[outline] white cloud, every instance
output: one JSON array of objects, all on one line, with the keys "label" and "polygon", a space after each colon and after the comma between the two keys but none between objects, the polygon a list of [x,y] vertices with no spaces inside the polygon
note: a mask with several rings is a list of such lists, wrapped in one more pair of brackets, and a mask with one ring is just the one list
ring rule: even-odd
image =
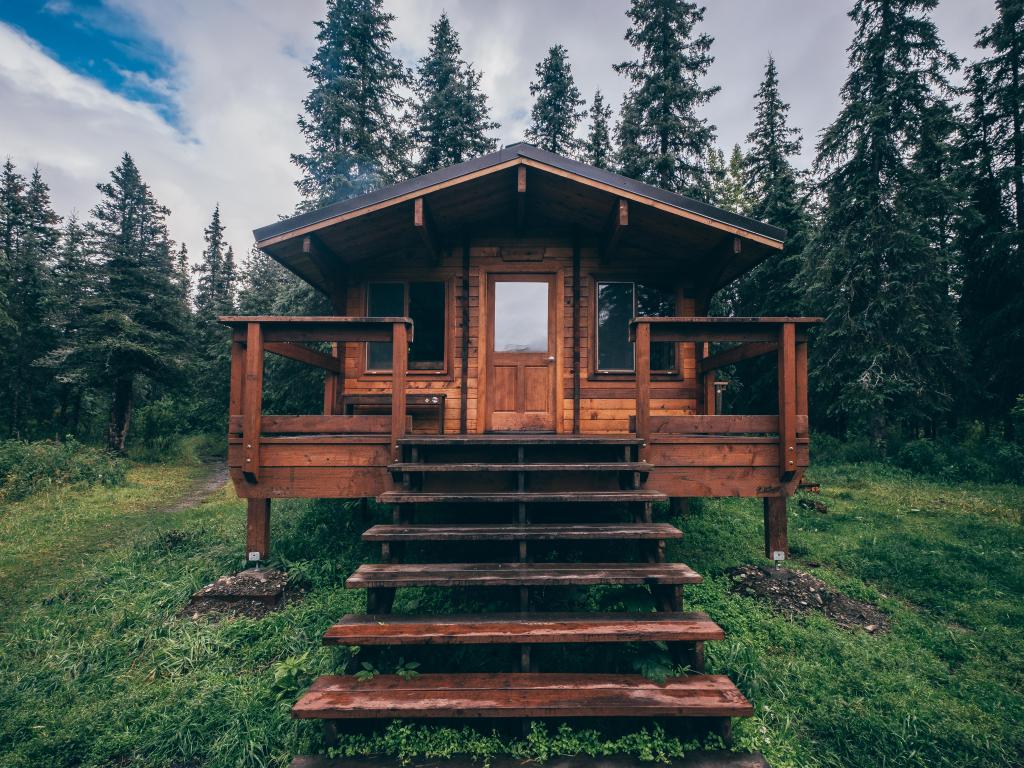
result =
[{"label": "white cloud", "polygon": [[[295,120],[309,86],[303,71],[315,49],[313,22],[325,13],[320,0],[195,2],[190,0],[108,0],[103,24],[117,23],[119,34],[133,27],[139,32],[138,45],[156,44],[170,56],[166,77],[155,81],[139,73],[128,73],[128,83],[165,97],[176,119],[172,126],[154,106],[113,93],[100,83],[67,70],[38,44],[0,22],[0,158],[9,154],[24,172],[37,163],[52,188],[58,211],[86,213],[96,202],[95,184],[105,179],[124,151],[132,153],[159,200],[172,209],[171,232],[197,256],[213,205],[220,202],[229,240],[240,257],[251,245],[251,230],[293,210],[297,199],[289,154],[304,148]],[[589,101],[598,86],[613,106],[618,106],[625,84],[610,66],[633,55],[623,38],[628,0],[384,0],[396,17],[397,52],[410,66],[425,53],[431,24],[445,8],[460,34],[466,57],[481,71],[503,144],[521,140],[527,123],[534,66],[554,43],[566,44],[580,89]],[[717,0],[709,5],[704,28],[717,38],[712,51],[717,58],[708,81],[724,86],[707,111],[725,148],[743,139],[750,127],[752,99],[769,51],[779,61],[784,97],[793,104],[792,119],[806,134],[804,160],[811,158],[815,134],[835,116],[851,27],[845,15],[847,3],[811,0]],[[971,56],[974,31],[993,16],[992,0],[944,0],[935,14],[942,34],[956,52]],[[51,0],[52,11],[82,15],[64,0]]]}]

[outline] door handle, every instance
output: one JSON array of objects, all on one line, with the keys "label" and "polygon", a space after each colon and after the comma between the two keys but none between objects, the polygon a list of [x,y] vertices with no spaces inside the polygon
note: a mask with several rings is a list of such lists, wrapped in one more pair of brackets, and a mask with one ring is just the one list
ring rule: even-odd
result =
[{"label": "door handle", "polygon": [[547,360],[549,361],[547,362],[554,362],[556,358],[554,357],[556,356],[549,356]]}]

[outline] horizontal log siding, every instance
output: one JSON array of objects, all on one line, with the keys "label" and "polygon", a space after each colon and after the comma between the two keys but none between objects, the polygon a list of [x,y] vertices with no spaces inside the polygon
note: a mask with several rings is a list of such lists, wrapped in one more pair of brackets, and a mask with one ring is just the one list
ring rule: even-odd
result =
[{"label": "horizontal log siding", "polygon": [[[678,315],[694,312],[694,300],[683,293],[684,274],[673,274],[673,264],[664,260],[630,257],[602,265],[596,244],[585,244],[581,249],[580,353],[581,375],[580,431],[585,434],[622,434],[630,432],[630,417],[635,414],[634,377],[606,376],[592,374],[595,279],[653,281],[676,290]],[[570,433],[573,425],[572,374],[572,248],[569,240],[509,239],[478,242],[470,247],[469,332],[467,426],[470,433],[482,432],[483,414],[479,412],[479,372],[482,317],[481,290],[485,272],[522,269],[551,272],[562,271],[564,300],[560,398],[559,432]],[[354,271],[350,278],[346,304],[352,314],[364,314],[367,282],[444,280],[448,287],[448,373],[444,375],[409,372],[407,383],[408,394],[445,394],[445,433],[459,433],[462,367],[461,352],[462,335],[461,248],[447,247],[436,267],[431,267],[423,254],[411,254],[393,267],[374,263],[372,270]],[[696,392],[696,361],[693,344],[681,344],[679,357],[683,372],[682,380],[659,380],[652,382],[652,412],[662,416],[698,414],[699,403]],[[365,347],[361,344],[345,345],[345,394],[387,394],[390,390],[390,377],[364,374]],[[526,248],[544,248],[543,261],[529,262],[502,259],[502,253]],[[413,419],[413,433],[436,433],[436,421],[418,412]]]}]

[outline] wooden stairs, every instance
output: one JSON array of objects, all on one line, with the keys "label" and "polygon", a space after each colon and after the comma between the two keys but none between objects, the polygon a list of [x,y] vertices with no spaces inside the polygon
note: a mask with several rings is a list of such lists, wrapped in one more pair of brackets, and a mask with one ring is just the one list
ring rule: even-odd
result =
[{"label": "wooden stairs", "polygon": [[[500,645],[518,648],[516,671],[429,673],[407,679],[383,674],[364,681],[348,676],[323,676],[293,705],[293,717],[326,721],[328,738],[340,722],[395,718],[505,720],[515,719],[656,718],[687,733],[714,732],[728,741],[732,718],[752,715],[752,706],[726,676],[704,675],[703,643],[724,638],[723,631],[706,614],[682,611],[682,586],[699,583],[702,577],[684,564],[666,562],[665,541],[683,536],[675,526],[652,521],[652,504],[666,497],[642,487],[651,466],[637,458],[641,441],[629,437],[518,435],[409,436],[399,441],[401,458],[390,467],[399,489],[382,494],[378,501],[393,505],[393,521],[368,528],[362,538],[381,544],[381,563],[361,565],[346,581],[346,587],[367,591],[367,615],[346,615],[325,632],[325,644],[377,647]],[[658,684],[639,675],[541,670],[532,646],[665,642],[676,661],[691,671]],[[407,587],[492,588],[495,602],[506,595],[511,611],[448,615],[396,615],[391,613],[397,589]],[[650,590],[653,612],[546,612],[538,602],[552,590],[593,585],[635,585]],[[632,556],[634,562],[567,562],[556,559],[615,541],[612,558]],[[453,562],[420,562],[441,559],[451,549]]]}]

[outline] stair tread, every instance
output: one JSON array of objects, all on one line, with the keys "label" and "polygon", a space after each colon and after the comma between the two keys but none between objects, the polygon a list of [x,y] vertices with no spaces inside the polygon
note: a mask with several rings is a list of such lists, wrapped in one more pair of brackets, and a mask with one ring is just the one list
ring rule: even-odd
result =
[{"label": "stair tread", "polygon": [[494,503],[522,501],[539,503],[552,502],[635,502],[664,500],[668,498],[663,492],[645,490],[624,490],[622,491],[586,491],[540,492],[522,491],[483,492],[420,492],[388,491],[381,494],[377,500],[382,503],[423,503],[468,502]]},{"label": "stair tread", "polygon": [[547,524],[509,525],[495,524],[395,525],[386,524],[376,525],[361,534],[364,541],[517,541],[540,540],[664,540],[682,538],[682,531],[668,523],[583,523],[579,524]]},{"label": "stair tread", "polygon": [[719,640],[724,638],[724,631],[704,613],[692,612],[683,613],[665,612],[658,613],[619,612],[615,613],[502,613],[431,616],[381,614],[377,615],[348,614],[324,633],[324,644],[377,645],[528,643],[638,642],[643,641],[686,642]]},{"label": "stair tread", "polygon": [[493,471],[497,472],[520,471],[548,472],[559,471],[631,471],[650,472],[654,466],[646,462],[630,462],[622,461],[618,462],[495,462],[399,462],[388,465],[391,471],[418,472],[462,472]]},{"label": "stair tread", "polygon": [[728,677],[715,675],[691,675],[669,678],[661,685],[638,675],[538,673],[464,673],[456,674],[423,674],[408,680],[395,675],[380,675],[363,682],[352,676],[320,676],[292,708],[292,716],[301,719],[377,718],[568,717],[617,716],[624,717],[675,716],[712,717],[750,716],[754,709]]},{"label": "stair tread", "polygon": [[345,583],[347,588],[386,588],[408,586],[538,586],[616,584],[623,585],[655,584],[662,585],[696,584],[702,582],[702,577],[683,563],[415,563],[362,564]]},{"label": "stair tread", "polygon": [[[770,768],[761,753],[739,752],[720,750],[709,751],[701,750],[692,751],[688,750],[684,756],[671,758],[659,764],[658,768]],[[395,768],[397,761],[392,757],[380,756],[333,758],[318,755],[296,756],[290,764],[290,768]],[[545,768],[647,768],[652,764],[627,756],[620,755],[592,757],[574,755],[565,757],[553,756],[544,763]],[[479,763],[471,758],[457,756],[448,758],[416,759],[416,768],[479,768]],[[524,768],[524,762],[520,757],[498,756],[488,760],[489,768]]]},{"label": "stair tread", "polygon": [[628,435],[583,435],[514,433],[514,434],[433,435],[405,436],[396,441],[401,445],[554,445],[563,444],[586,445],[641,445],[644,440]]}]

